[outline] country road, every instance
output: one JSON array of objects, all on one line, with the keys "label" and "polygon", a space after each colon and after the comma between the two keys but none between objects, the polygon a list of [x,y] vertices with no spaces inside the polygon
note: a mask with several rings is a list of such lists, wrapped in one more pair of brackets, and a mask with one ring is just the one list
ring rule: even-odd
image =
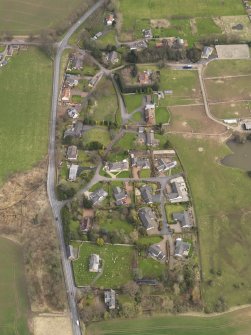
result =
[{"label": "country road", "polygon": [[47,191],[55,222],[58,237],[60,245],[61,258],[64,276],[68,299],[69,307],[71,314],[73,335],[80,335],[82,334],[79,322],[78,312],[75,300],[75,287],[71,265],[66,254],[61,216],[60,212],[63,204],[57,200],[55,192],[55,178],[56,174],[55,161],[55,142],[57,110],[59,87],[60,63],[62,54],[67,45],[69,39],[72,35],[87,18],[94,13],[96,9],[104,3],[104,0],[99,0],[69,29],[62,40],[57,44],[57,50],[54,62],[53,85],[52,97],[51,114],[50,133],[48,153],[48,164],[47,187]]}]

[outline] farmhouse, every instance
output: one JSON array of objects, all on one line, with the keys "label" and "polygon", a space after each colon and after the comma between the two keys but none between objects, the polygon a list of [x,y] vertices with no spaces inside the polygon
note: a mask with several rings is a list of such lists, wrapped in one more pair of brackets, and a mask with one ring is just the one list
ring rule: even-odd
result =
[{"label": "farmhouse", "polygon": [[156,225],[157,227],[156,219],[155,215],[151,208],[147,207],[141,207],[138,212],[140,220],[141,220],[142,224],[145,228],[148,231],[155,228]]},{"label": "farmhouse", "polygon": [[148,255],[153,258],[159,261],[163,261],[166,257],[166,256],[159,246],[157,245],[151,245],[148,250]]},{"label": "farmhouse", "polygon": [[89,261],[89,272],[99,272],[101,271],[100,266],[100,262],[101,260],[99,255],[97,254],[91,254]]},{"label": "farmhouse", "polygon": [[73,260],[75,259],[74,250],[72,245],[68,245],[66,249],[67,257],[69,260]]},{"label": "farmhouse", "polygon": [[111,172],[116,172],[127,171],[129,168],[129,163],[127,159],[122,160],[124,161],[112,162],[110,162],[105,165],[104,170]]},{"label": "farmhouse", "polygon": [[169,185],[168,186],[172,189],[168,192],[167,196],[170,202],[173,203],[185,202],[189,201],[187,189],[186,184],[183,177],[181,176],[178,177],[171,180]]},{"label": "farmhouse", "polygon": [[166,162],[164,159],[160,158],[161,159],[156,159],[155,161],[155,165],[156,169],[159,173],[162,172],[167,171],[173,168],[177,165],[177,162],[175,161],[170,162]]},{"label": "farmhouse", "polygon": [[77,160],[78,154],[77,146],[72,145],[74,146],[69,146],[67,150],[67,159],[71,161]]},{"label": "farmhouse", "polygon": [[202,52],[201,58],[206,59],[208,59],[211,55],[212,54],[214,49],[211,47],[209,47],[205,46]]},{"label": "farmhouse", "polygon": [[126,192],[119,187],[115,187],[113,190],[113,194],[116,201],[116,204],[117,206],[126,204],[127,196]]},{"label": "farmhouse", "polygon": [[180,225],[182,229],[188,229],[192,227],[192,224],[188,211],[183,211],[185,212],[179,212],[173,213],[173,217],[174,221],[178,222]]},{"label": "farmhouse", "polygon": [[144,113],[145,117],[145,122],[146,120],[147,125],[151,125],[155,124],[155,104],[146,104]]},{"label": "farmhouse", "polygon": [[98,204],[99,203],[105,199],[108,195],[108,194],[105,190],[101,188],[102,189],[99,189],[91,193],[89,197],[93,204],[94,205]]},{"label": "farmhouse", "polygon": [[106,290],[104,293],[104,302],[105,304],[110,310],[115,309],[116,305],[116,295],[115,291],[111,289],[112,290]]},{"label": "farmhouse", "polygon": [[74,164],[73,163],[70,167],[69,172],[69,181],[75,181],[77,177],[77,174],[79,166]]},{"label": "farmhouse", "polygon": [[153,202],[153,198],[152,191],[151,187],[150,187],[146,185],[145,185],[140,188],[141,196],[146,204],[152,204]]},{"label": "farmhouse", "polygon": [[66,87],[67,88],[64,88],[62,92],[62,96],[61,100],[65,103],[69,103],[70,101],[71,96],[71,92],[70,88]]},{"label": "farmhouse", "polygon": [[64,138],[68,137],[66,136],[77,137],[81,137],[83,133],[84,129],[83,123],[81,122],[77,122],[75,123],[69,128],[64,132]]},{"label": "farmhouse", "polygon": [[181,259],[188,256],[191,246],[192,245],[188,242],[185,242],[181,239],[183,238],[177,238],[175,242],[175,251],[174,256]]}]

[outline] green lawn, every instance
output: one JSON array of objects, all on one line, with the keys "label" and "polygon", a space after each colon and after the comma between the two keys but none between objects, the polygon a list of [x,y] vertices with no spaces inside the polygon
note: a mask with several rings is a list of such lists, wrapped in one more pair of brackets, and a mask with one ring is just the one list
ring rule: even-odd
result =
[{"label": "green lawn", "polygon": [[205,17],[201,18],[197,18],[196,20],[197,32],[198,36],[202,36],[206,37],[210,34],[211,35],[217,34],[221,34],[221,30],[219,26],[216,25],[212,18],[206,17],[208,18]]},{"label": "green lawn", "polygon": [[117,320],[94,323],[87,329],[87,335],[128,335],[137,333],[143,335],[217,335],[250,335],[251,321],[249,315],[250,309],[244,309],[244,310],[227,314],[226,315],[209,317],[173,316],[167,315],[125,320]]},{"label": "green lawn", "polygon": [[0,238],[0,264],[1,268],[0,285],[0,317],[1,335],[10,335],[15,334],[26,335],[30,334],[28,330],[28,324],[27,320],[28,316],[28,300],[26,294],[26,290],[24,272],[24,267],[22,257],[22,249],[12,242],[3,238]]},{"label": "green lawn", "polygon": [[221,119],[236,118],[240,118],[251,117],[251,106],[250,102],[236,102],[232,103],[228,102],[230,103],[218,104],[214,104],[210,105],[210,112],[217,118]]},{"label": "green lawn", "polygon": [[131,113],[138,108],[141,107],[142,103],[142,102],[144,95],[138,94],[128,94],[123,96],[125,101],[126,106],[128,113]]},{"label": "green lawn", "polygon": [[99,128],[93,128],[85,132],[83,136],[83,143],[86,144],[96,141],[97,141],[103,144],[104,147],[106,147],[109,145],[110,141],[110,135],[106,127],[100,128],[102,127],[97,127]]},{"label": "green lawn", "polygon": [[152,278],[156,279],[161,278],[162,275],[164,275],[167,269],[166,265],[155,260],[149,257],[150,258],[139,258],[138,263],[139,261],[138,267],[143,278]]},{"label": "green lawn", "polygon": [[109,232],[115,231],[127,233],[128,234],[134,230],[134,227],[124,219],[125,220],[121,219],[121,216],[119,212],[114,210],[112,212],[100,210],[99,212],[98,210],[98,218],[97,220],[101,229],[103,229]]},{"label": "green lawn", "polygon": [[1,158],[0,163],[0,185],[4,179],[13,173],[29,169],[45,156],[47,151],[48,137],[48,124],[50,112],[52,70],[51,61],[37,50],[31,48],[12,57],[8,65],[0,70],[1,111],[0,136],[0,154]]},{"label": "green lawn", "polygon": [[131,133],[125,133],[123,137],[117,142],[115,144],[112,149],[112,151],[107,158],[110,161],[117,161],[122,160],[128,157],[128,155],[127,150],[134,149],[136,146],[135,142],[136,136],[135,134]]},{"label": "green lawn", "polygon": [[170,113],[168,109],[164,107],[158,107],[160,108],[156,108],[155,114],[156,122],[157,124],[161,123],[164,124],[169,122],[170,120]]},{"label": "green lawn", "polygon": [[204,72],[204,77],[213,77],[230,76],[234,76],[250,74],[251,76],[251,60],[216,60],[214,61],[209,63],[206,68]]},{"label": "green lawn", "polygon": [[73,262],[73,267],[76,284],[79,286],[86,285],[90,285],[94,279],[97,275],[97,273],[90,273],[88,269],[89,267],[89,258],[92,253],[99,254],[102,259],[104,263],[104,270],[102,274],[99,279],[95,283],[95,287],[113,288],[117,288],[123,285],[132,279],[131,265],[134,251],[132,247],[125,246],[105,245],[102,248],[94,244],[87,243],[83,243],[80,249],[80,255],[79,259]]},{"label": "green lawn", "polygon": [[173,213],[180,212],[184,212],[182,211],[186,210],[187,206],[182,204],[166,204],[165,207],[167,218],[168,223],[171,224],[169,223],[174,223],[173,217]]},{"label": "green lawn", "polygon": [[82,0],[73,0],[70,2],[66,0],[57,0],[51,1],[49,0],[31,1],[0,0],[1,13],[0,32],[10,32],[14,34],[23,35],[29,34],[30,32],[35,33],[39,33],[43,29],[50,28],[64,24],[72,13],[81,7],[83,11],[88,7],[89,0],[84,3]]},{"label": "green lawn", "polygon": [[[250,282],[251,270],[249,265],[250,261],[251,243],[251,233],[249,228],[251,203],[250,192],[251,179],[246,174],[240,170],[223,166],[218,163],[219,159],[230,153],[228,147],[213,140],[206,140],[186,139],[176,136],[170,136],[171,141],[178,153],[190,183],[199,228],[200,248],[202,265],[203,281],[203,293],[205,304],[211,309],[214,307],[219,297],[223,297],[229,306],[249,303],[251,299],[251,286]],[[199,152],[197,148],[203,148],[205,151]]]}]

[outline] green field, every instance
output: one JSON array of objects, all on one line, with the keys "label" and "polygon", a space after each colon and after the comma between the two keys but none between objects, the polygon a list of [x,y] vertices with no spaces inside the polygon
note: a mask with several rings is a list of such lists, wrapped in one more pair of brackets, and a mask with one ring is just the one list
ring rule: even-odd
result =
[{"label": "green field", "polygon": [[138,94],[128,94],[123,96],[126,106],[128,114],[129,113],[131,113],[137,109],[141,107],[144,95]]},{"label": "green field", "polygon": [[0,238],[0,265],[1,269],[0,284],[0,331],[1,335],[11,335],[15,334],[24,335],[29,335],[27,320],[28,314],[28,301],[26,293],[25,281],[22,260],[22,253],[20,248],[12,242],[3,238]]},{"label": "green field", "polygon": [[48,58],[35,49],[31,49],[19,53],[12,58],[7,66],[0,70],[1,111],[0,136],[0,154],[1,158],[0,163],[0,185],[6,177],[13,173],[29,169],[40,160],[44,157],[47,151],[48,135],[48,124],[50,109],[51,83],[52,77],[52,65]]},{"label": "green field", "polygon": [[83,0],[74,0],[70,1],[64,0],[56,0],[52,1],[48,0],[30,1],[2,0],[0,2],[1,13],[0,32],[10,32],[19,35],[25,35],[31,33],[39,33],[43,29],[51,28],[65,23],[65,20],[79,8],[87,8],[89,0],[83,5]]},{"label": "green field", "polygon": [[251,117],[251,106],[250,102],[234,102],[232,103],[228,103],[211,104],[210,106],[210,110],[211,114],[220,119],[236,118],[240,118]]},{"label": "green field", "polygon": [[104,270],[102,274],[95,283],[94,287],[116,288],[121,286],[131,280],[132,280],[132,274],[131,267],[132,259],[134,251],[132,247],[125,246],[107,245],[100,247],[94,244],[84,243],[80,249],[80,254],[78,259],[73,262],[73,267],[76,284],[79,286],[91,285],[93,281],[97,275],[97,273],[90,273],[88,269],[89,269],[89,258],[92,253],[99,254],[102,259],[104,263]]},{"label": "green field", "polygon": [[93,128],[85,132],[83,136],[83,142],[85,145],[95,141],[97,141],[103,144],[104,147],[106,147],[109,145],[110,141],[110,136],[108,131],[106,127],[100,128],[102,127],[96,127],[98,128]]},{"label": "green field", "polygon": [[108,321],[92,324],[87,330],[87,335],[129,335],[133,334],[148,335],[226,335],[249,335],[251,327],[250,313],[250,309],[246,309],[239,311],[230,313],[226,315],[208,318],[204,317],[174,316],[162,316],[137,319]]},{"label": "green field", "polygon": [[204,72],[204,77],[210,78],[211,77],[233,76],[243,75],[247,75],[247,74],[251,75],[251,60],[217,60],[210,62],[206,67],[206,68]]},{"label": "green field", "polygon": [[[228,306],[250,303],[251,299],[251,285],[250,281],[251,271],[250,265],[251,239],[251,233],[249,227],[251,217],[250,212],[251,203],[250,192],[251,179],[246,174],[240,170],[219,165],[219,159],[230,153],[228,147],[213,140],[206,140],[186,139],[176,136],[171,136],[171,141],[178,153],[190,183],[198,223],[203,280],[203,295],[205,304],[209,310],[215,310],[219,297],[223,298]],[[197,149],[203,147],[203,152]]]}]

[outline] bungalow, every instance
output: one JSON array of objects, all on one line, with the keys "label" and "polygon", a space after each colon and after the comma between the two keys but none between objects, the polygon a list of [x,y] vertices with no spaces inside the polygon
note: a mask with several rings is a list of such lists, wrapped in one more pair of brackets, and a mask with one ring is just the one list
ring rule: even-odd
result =
[{"label": "bungalow", "polygon": [[74,164],[73,163],[70,167],[69,172],[69,181],[75,181],[77,177],[77,174],[79,166]]},{"label": "bungalow", "polygon": [[166,257],[165,253],[162,251],[158,245],[151,245],[148,250],[148,255],[153,258],[159,261],[163,261]]},{"label": "bungalow", "polygon": [[147,207],[141,207],[138,212],[140,220],[141,220],[142,224],[145,228],[148,231],[154,229],[156,225],[157,227],[156,219],[155,215],[151,208]]},{"label": "bungalow", "polygon": [[168,198],[171,203],[187,202],[189,201],[187,188],[183,177],[181,176],[178,177],[171,180],[169,185],[171,188],[171,192],[168,193]]},{"label": "bungalow", "polygon": [[144,112],[145,120],[148,125],[152,125],[155,124],[155,104],[146,104]]},{"label": "bungalow", "polygon": [[80,223],[80,230],[82,233],[86,233],[91,230],[93,223],[93,217],[85,216],[87,217],[83,217]]},{"label": "bungalow", "polygon": [[67,150],[67,159],[71,161],[76,160],[77,160],[78,154],[77,146],[73,145],[71,146],[69,146]]},{"label": "bungalow", "polygon": [[79,121],[75,123],[69,128],[64,132],[64,138],[68,137],[66,136],[77,137],[81,137],[83,133],[84,129],[83,123]]},{"label": "bungalow", "polygon": [[101,260],[99,255],[97,254],[91,254],[89,261],[89,272],[99,272],[101,271],[100,266],[100,262]]},{"label": "bungalow", "polygon": [[102,189],[97,189],[97,190],[91,193],[89,197],[91,201],[93,204],[94,205],[98,204],[99,203],[105,199],[108,195],[108,194],[105,190],[101,188]]},{"label": "bungalow", "polygon": [[190,217],[188,211],[183,211],[185,212],[179,212],[173,213],[173,217],[174,221],[178,222],[180,225],[182,229],[188,229],[192,227],[192,223],[190,219]]},{"label": "bungalow", "polygon": [[177,165],[177,161],[167,162],[161,158],[160,159],[156,159],[156,166],[155,166],[156,168],[159,173],[162,172],[170,170],[170,169],[175,167]]},{"label": "bungalow", "polygon": [[152,188],[146,185],[145,185],[140,188],[141,196],[146,204],[153,204],[153,201]]},{"label": "bungalow", "polygon": [[105,17],[105,21],[108,26],[110,26],[116,22],[115,19],[114,15],[115,14],[111,13]]},{"label": "bungalow", "polygon": [[116,305],[116,295],[115,291],[111,289],[112,290],[108,290],[104,291],[104,302],[105,304],[110,310],[115,309]]},{"label": "bungalow", "polygon": [[67,257],[69,260],[74,260],[75,258],[74,250],[72,245],[68,245],[66,249]]},{"label": "bungalow", "polygon": [[201,58],[206,59],[208,59],[211,55],[212,54],[214,49],[211,47],[209,47],[205,46],[202,52],[201,57]]},{"label": "bungalow", "polygon": [[105,165],[104,170],[111,172],[116,172],[127,171],[129,168],[129,163],[127,159],[122,160],[124,161],[112,162],[110,162]]},{"label": "bungalow", "polygon": [[64,88],[62,92],[62,96],[61,100],[66,103],[70,102],[71,95],[71,91],[70,88],[66,87],[67,88]]},{"label": "bungalow", "polygon": [[67,113],[69,117],[74,119],[78,118],[79,114],[77,110],[74,108],[69,108],[67,111]]},{"label": "bungalow", "polygon": [[142,31],[144,38],[149,39],[153,38],[152,30],[150,29],[143,29]]},{"label": "bungalow", "polygon": [[191,247],[191,243],[182,241],[182,238],[177,238],[175,242],[175,249],[174,256],[181,259],[188,256]]},{"label": "bungalow", "polygon": [[126,192],[119,187],[114,187],[113,192],[114,197],[116,201],[116,205],[118,206],[126,204],[127,195]]}]

